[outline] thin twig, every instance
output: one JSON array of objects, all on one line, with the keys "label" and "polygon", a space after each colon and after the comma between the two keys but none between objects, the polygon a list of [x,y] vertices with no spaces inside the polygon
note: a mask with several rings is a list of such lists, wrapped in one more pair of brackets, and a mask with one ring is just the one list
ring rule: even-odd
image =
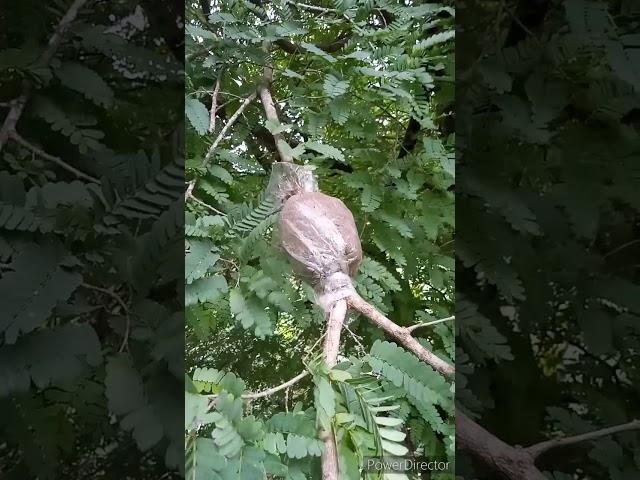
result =
[{"label": "thin twig", "polygon": [[229,119],[216,138],[212,144],[209,148],[200,166],[205,167],[209,162],[214,152],[218,145],[222,140],[231,126],[235,123],[238,118],[251,102],[255,99],[257,95],[256,90],[248,96],[245,99],[233,115]]},{"label": "thin twig", "polygon": [[275,387],[270,388],[266,390],[258,392],[244,394],[241,398],[251,400],[266,397],[283,390],[287,389],[307,376],[310,373],[306,370],[299,374],[288,381]]},{"label": "thin twig", "polygon": [[222,216],[226,216],[227,215],[223,212],[208,204],[201,200],[196,197],[191,193],[188,198],[192,200],[202,206]]},{"label": "thin twig", "polygon": [[[246,108],[257,96],[257,91],[254,91],[247,97],[245,99],[236,111],[229,119],[216,138],[213,143],[209,148],[203,160],[200,165],[201,168],[206,167],[212,157],[215,150],[226,134],[229,129],[235,122]],[[196,179],[192,179],[187,185],[187,188],[185,192],[185,201],[191,197],[196,183]]]},{"label": "thin twig", "polygon": [[126,349],[128,349],[128,340],[129,338],[131,325],[130,324],[130,313],[129,309],[127,305],[124,301],[121,296],[111,290],[101,287],[96,286],[86,283],[82,283],[82,287],[92,290],[106,294],[112,297],[121,307],[124,311],[125,315],[125,322],[126,320],[125,328],[124,337],[119,349],[118,348],[118,352],[122,352]]},{"label": "thin twig", "polygon": [[[267,389],[263,391],[255,392],[251,392],[243,394],[241,398],[248,400],[252,400],[269,396],[282,390],[288,390],[292,386],[310,374],[310,373],[306,370],[289,380],[277,386]],[[213,394],[209,395],[206,395],[206,397],[212,400],[218,397],[218,394]]]},{"label": "thin twig", "polygon": [[322,13],[332,13],[337,12],[337,10],[332,8],[320,7],[318,6],[295,2],[289,1],[289,4],[299,8]]},{"label": "thin twig", "polygon": [[326,335],[326,330],[314,343],[308,351],[308,355],[304,357],[307,359],[309,358],[309,355],[313,354],[314,349],[322,342]]},{"label": "thin twig", "polygon": [[53,155],[49,154],[40,148],[30,143],[15,131],[10,133],[10,138],[11,138],[21,145],[37,155],[56,164],[66,170],[81,178],[93,183],[99,184],[100,182],[98,179],[81,171],[65,162],[60,158]]},{"label": "thin twig", "polygon": [[450,316],[445,318],[429,322],[420,323],[407,327],[408,332],[412,332],[416,329],[441,323],[456,319],[455,318],[455,316]]},{"label": "thin twig", "polygon": [[627,242],[617,247],[604,255],[603,254],[603,258],[606,258],[613,255],[618,252],[636,243],[640,242],[640,239],[634,239],[632,240]]},{"label": "thin twig", "polygon": [[548,440],[530,446],[525,448],[534,459],[551,449],[568,446],[578,443],[596,440],[602,437],[633,430],[640,430],[640,418],[627,423],[605,428],[598,430],[578,435]]},{"label": "thin twig", "polygon": [[211,95],[212,99],[212,104],[210,112],[210,118],[209,133],[213,133],[215,131],[215,127],[217,107],[217,99],[220,88],[222,72],[217,76],[215,87]]},{"label": "thin twig", "polygon": [[353,339],[361,353],[366,356],[366,350],[364,346],[357,335],[351,330],[347,324],[346,322],[343,326],[344,328],[350,335]]}]

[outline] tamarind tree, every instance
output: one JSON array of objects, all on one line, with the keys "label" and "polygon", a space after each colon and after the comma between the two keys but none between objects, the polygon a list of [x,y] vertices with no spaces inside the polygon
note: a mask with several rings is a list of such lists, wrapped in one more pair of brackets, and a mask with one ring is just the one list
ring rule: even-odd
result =
[{"label": "tamarind tree", "polygon": [[[187,363],[185,431],[187,476],[191,479],[220,478],[359,479],[364,457],[398,456],[423,457],[448,463],[449,469],[431,472],[432,478],[453,478],[455,439],[454,425],[453,246],[454,225],[453,86],[453,10],[448,3],[337,0],[333,2],[294,2],[204,1],[187,3],[186,77],[187,156],[185,274]],[[278,242],[277,220],[280,204],[267,187],[273,162],[294,162],[312,168],[322,192],[342,200],[354,215],[365,256],[354,283],[357,294],[347,299],[336,324],[315,305],[312,287],[295,276]],[[381,477],[384,472],[370,472],[371,478]]]},{"label": "tamarind tree", "polygon": [[182,430],[178,419],[182,412],[183,348],[182,265],[183,245],[183,83],[182,30],[178,24],[182,2],[155,2],[152,10],[142,2],[114,2],[98,0],[65,0],[46,2],[23,0],[1,4],[0,20],[0,412],[0,476],[4,479],[93,479],[105,477],[147,479],[176,478],[183,459]]},{"label": "tamarind tree", "polygon": [[458,103],[456,132],[460,146],[456,206],[458,233],[456,244],[457,329],[457,419],[457,474],[463,479],[617,479],[637,477],[640,470],[640,411],[638,355],[640,303],[638,169],[639,138],[638,119],[639,92],[637,27],[640,16],[638,2],[599,2],[587,0],[551,0],[492,2],[466,0],[458,3]]}]

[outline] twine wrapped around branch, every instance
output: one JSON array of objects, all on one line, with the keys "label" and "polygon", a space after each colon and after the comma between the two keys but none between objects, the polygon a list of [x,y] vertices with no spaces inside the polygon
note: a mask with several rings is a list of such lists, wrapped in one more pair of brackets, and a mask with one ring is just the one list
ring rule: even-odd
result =
[{"label": "twine wrapped around branch", "polygon": [[316,302],[327,314],[338,300],[345,299],[354,293],[352,281],[362,260],[362,250],[353,215],[341,200],[319,192],[316,179],[310,168],[289,163],[274,163],[269,187],[271,192],[284,202],[279,217],[279,225],[281,245],[291,259],[296,273],[311,283],[314,287],[316,294]]}]

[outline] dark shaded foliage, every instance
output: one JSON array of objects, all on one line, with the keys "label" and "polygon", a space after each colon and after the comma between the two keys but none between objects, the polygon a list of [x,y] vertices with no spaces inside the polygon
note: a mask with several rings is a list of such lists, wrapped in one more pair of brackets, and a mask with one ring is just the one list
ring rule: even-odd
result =
[{"label": "dark shaded foliage", "polygon": [[[600,2],[568,0],[496,3],[465,1],[458,6],[458,77],[461,81],[456,130],[459,145],[457,207],[459,234],[457,241],[458,401],[491,432],[511,445],[529,445],[548,438],[572,435],[630,421],[640,415],[638,346],[640,339],[640,274],[639,171],[640,136],[634,116],[639,100],[637,25],[640,18],[636,2]],[[553,451],[539,459],[538,466],[555,479],[610,478],[636,478],[639,467],[640,432],[630,432]],[[468,452],[458,452],[459,474],[464,478],[495,478],[495,472],[485,465],[473,464]]]},{"label": "dark shaded foliage", "polygon": [[182,466],[183,316],[182,312],[183,174],[182,127],[183,83],[181,42],[168,44],[166,38],[183,38],[178,13],[156,5],[153,12],[135,2],[79,1],[40,1],[3,2],[0,13],[0,96],[2,125],[0,155],[0,433],[0,475],[3,479],[104,478],[172,478]]}]

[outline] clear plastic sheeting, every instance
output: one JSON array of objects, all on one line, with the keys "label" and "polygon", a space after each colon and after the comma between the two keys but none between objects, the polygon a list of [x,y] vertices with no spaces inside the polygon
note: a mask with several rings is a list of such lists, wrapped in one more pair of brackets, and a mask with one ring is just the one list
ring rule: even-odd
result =
[{"label": "clear plastic sheeting", "polygon": [[352,281],[362,260],[362,250],[353,215],[341,200],[317,191],[317,182],[312,170],[293,164],[276,163],[269,186],[270,191],[284,201],[279,217],[279,225],[281,245],[292,261],[296,273],[311,283],[316,291],[316,301],[325,312],[329,312],[336,301],[346,298],[354,292]]},{"label": "clear plastic sheeting", "polygon": [[293,195],[305,192],[314,192],[318,191],[318,184],[312,168],[308,166],[303,166],[286,162],[275,162],[272,166],[270,180],[267,189],[269,193],[279,200],[284,201]]}]

